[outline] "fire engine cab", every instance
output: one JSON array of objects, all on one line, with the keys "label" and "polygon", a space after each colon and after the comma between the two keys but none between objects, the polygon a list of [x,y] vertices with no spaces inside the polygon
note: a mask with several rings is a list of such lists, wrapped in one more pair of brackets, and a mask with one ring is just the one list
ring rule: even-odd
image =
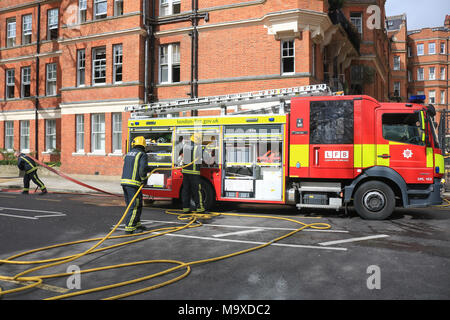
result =
[{"label": "fire engine cab", "polygon": [[[441,179],[444,173],[444,161],[435,130],[434,117],[436,113],[433,107],[415,103],[381,103],[368,96],[349,96],[332,94],[326,84],[302,87],[261,91],[249,93],[163,102],[147,105],[134,106],[126,109],[132,112],[129,122],[129,141],[138,136],[146,137],[149,166],[174,170],[156,171],[149,179],[143,193],[156,198],[180,198],[183,176],[179,168],[183,143],[195,132],[202,134],[202,146],[204,154],[201,171],[203,199],[207,208],[212,208],[217,201],[290,204],[300,208],[327,208],[338,209],[352,205],[362,218],[377,220],[389,218],[396,206],[407,208],[424,207],[441,204]],[[222,115],[202,117],[172,117],[184,111],[211,108],[222,107]],[[230,106],[241,106],[247,104],[264,104],[263,108],[227,113],[226,108]]]}]

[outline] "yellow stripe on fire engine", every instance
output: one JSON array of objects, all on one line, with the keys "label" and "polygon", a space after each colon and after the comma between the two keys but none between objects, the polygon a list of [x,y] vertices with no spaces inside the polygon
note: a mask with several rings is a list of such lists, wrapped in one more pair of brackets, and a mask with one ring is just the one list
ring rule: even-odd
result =
[{"label": "yellow stripe on fire engine", "polygon": [[442,174],[443,174],[445,170],[444,157],[440,154],[436,154],[434,155],[435,159],[435,167],[437,167],[439,168],[439,172],[436,172]]},{"label": "yellow stripe on fire engine", "polygon": [[297,162],[300,163],[300,168],[309,167],[309,145],[307,144],[305,145],[290,145],[289,154],[289,166],[291,167],[295,167],[297,166]]},{"label": "yellow stripe on fire engine", "polygon": [[375,146],[377,151],[376,154],[377,158],[376,161],[377,165],[384,166],[390,166],[390,162],[389,158],[385,158],[379,157],[385,155],[389,156],[390,154],[390,145],[388,144],[379,144]]},{"label": "yellow stripe on fire engine", "polygon": [[433,168],[434,164],[434,155],[433,148],[428,148],[427,146],[426,151],[426,164],[427,168]]},{"label": "yellow stripe on fire engine", "polygon": [[372,144],[365,144],[361,145],[359,144],[355,144],[354,147],[354,167],[357,168],[364,168],[374,166],[376,162],[375,155],[375,149],[376,145]]},{"label": "yellow stripe on fire engine", "polygon": [[150,127],[167,126],[185,126],[208,125],[222,125],[245,124],[249,125],[256,124],[281,124],[286,123],[286,116],[280,115],[273,115],[263,116],[259,115],[251,116],[253,115],[243,116],[229,116],[214,117],[203,117],[189,118],[185,117],[179,118],[152,118],[140,120],[128,120],[128,127],[145,127],[152,126]]}]

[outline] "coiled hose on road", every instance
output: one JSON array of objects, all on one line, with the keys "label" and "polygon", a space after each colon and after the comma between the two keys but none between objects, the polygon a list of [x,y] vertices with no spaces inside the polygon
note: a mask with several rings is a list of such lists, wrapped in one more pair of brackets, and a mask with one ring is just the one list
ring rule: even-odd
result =
[{"label": "coiled hose on road", "polygon": [[[190,273],[192,266],[205,263],[218,261],[261,249],[307,228],[324,230],[332,227],[327,223],[314,223],[308,224],[290,218],[262,215],[227,213],[212,212],[205,214],[192,213],[188,214],[181,213],[180,210],[166,210],[167,214],[177,215],[178,219],[186,222],[184,226],[159,228],[135,234],[129,234],[116,236],[112,235],[121,224],[135,199],[141,191],[144,185],[141,185],[120,219],[108,234],[103,237],[80,240],[53,245],[26,251],[4,259],[0,260],[0,264],[30,265],[41,264],[12,276],[6,276],[0,275],[0,280],[11,281],[17,281],[25,285],[22,287],[0,291],[0,297],[8,294],[20,292],[34,288],[42,284],[47,279],[70,276],[74,273],[61,273],[31,276],[30,273],[71,262],[90,254],[107,250],[146,240],[185,229],[200,227],[202,219],[208,219],[221,215],[226,216],[245,217],[259,219],[271,219],[288,221],[301,226],[288,233],[260,245],[246,249],[215,257],[188,262],[184,262],[176,260],[147,260],[111,265],[96,268],[81,270],[79,274],[83,274],[146,264],[164,263],[176,265],[162,271],[131,280],[55,296],[45,299],[54,300],[73,297],[120,287],[151,279],[177,271],[181,269],[185,269],[184,273],[174,278],[151,286],[104,298],[106,300],[111,300],[123,298],[153,290],[171,284],[184,278]],[[87,250],[73,255],[44,260],[24,261],[15,259],[34,253],[56,248],[94,241],[98,241]],[[101,248],[99,246],[109,239],[119,239],[122,238],[136,238],[127,241]],[[172,168],[154,168],[147,178],[156,171],[181,169],[191,163],[182,167]]]}]

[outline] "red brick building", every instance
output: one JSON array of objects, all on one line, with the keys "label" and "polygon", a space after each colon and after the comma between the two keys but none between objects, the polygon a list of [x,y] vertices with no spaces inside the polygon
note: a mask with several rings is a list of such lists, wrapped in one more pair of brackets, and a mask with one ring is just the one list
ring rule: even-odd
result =
[{"label": "red brick building", "polygon": [[121,173],[122,157],[125,151],[128,113],[124,112],[126,106],[157,101],[297,86],[326,82],[335,90],[343,90],[349,93],[366,93],[380,100],[389,99],[388,37],[385,27],[384,0],[348,1],[342,9],[331,7],[325,0],[258,0],[254,1],[230,0],[154,0],[134,1],[112,0],[4,0],[0,5],[0,149],[29,151],[44,162],[60,158],[62,172],[73,173],[115,175]]}]

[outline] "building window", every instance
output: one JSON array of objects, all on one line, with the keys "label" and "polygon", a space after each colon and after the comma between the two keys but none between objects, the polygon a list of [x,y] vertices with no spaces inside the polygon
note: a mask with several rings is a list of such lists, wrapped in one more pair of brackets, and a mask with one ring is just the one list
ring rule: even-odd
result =
[{"label": "building window", "polygon": [[56,120],[54,119],[47,119],[45,124],[46,126],[46,149],[48,152],[52,151],[56,149]]},{"label": "building window", "polygon": [[15,46],[16,42],[16,19],[14,18],[9,18],[11,19],[7,19],[7,47],[11,47]]},{"label": "building window", "polygon": [[430,90],[429,93],[429,102],[430,104],[434,104],[436,101],[436,99],[435,90]]},{"label": "building window", "polygon": [[429,80],[434,80],[436,79],[435,74],[435,67],[430,67],[429,70]]},{"label": "building window", "polygon": [[105,46],[100,48],[94,48],[93,51],[93,57],[92,61],[93,67],[93,84],[102,84],[106,83],[106,50]]},{"label": "building window", "polygon": [[107,0],[94,0],[94,19],[99,19],[106,18],[107,16]]},{"label": "building window", "polygon": [[79,0],[79,4],[78,8],[79,12],[79,23],[81,23],[86,22],[87,10],[87,0]]},{"label": "building window", "polygon": [[56,63],[50,63],[52,64],[47,64],[46,69],[46,95],[48,96],[52,96],[56,95],[56,91],[57,71],[57,67]]},{"label": "building window", "polygon": [[113,79],[114,83],[118,83],[122,82],[122,76],[123,56],[123,49],[122,44],[118,44],[113,46]]},{"label": "building window", "polygon": [[351,13],[350,16],[350,22],[354,25],[358,32],[358,33],[362,35],[363,31],[362,17],[362,13],[360,12],[356,13]]},{"label": "building window", "polygon": [[409,47],[408,45],[407,50],[408,57],[412,57],[412,50],[410,46]]},{"label": "building window", "polygon": [[418,68],[417,71],[417,80],[419,81],[423,81],[424,79],[424,68]]},{"label": "building window", "polygon": [[412,74],[411,70],[409,70],[407,71],[408,77],[408,82],[412,82]]},{"label": "building window", "polygon": [[23,67],[21,70],[21,97],[30,97],[30,93],[31,75],[31,67]]},{"label": "building window", "polygon": [[94,152],[104,152],[105,150],[105,115],[103,114],[92,114],[91,117],[91,121],[92,125],[91,130],[91,151]]},{"label": "building window", "polygon": [[175,14],[177,14],[181,12],[181,1],[179,0],[160,0],[160,16],[165,16]]},{"label": "building window", "polygon": [[435,54],[436,52],[435,44],[434,42],[432,43],[428,43],[428,54]]},{"label": "building window", "polygon": [[12,99],[14,98],[15,80],[15,70],[13,69],[9,69],[7,70],[6,71],[6,91],[5,96],[6,94],[6,99]]},{"label": "building window", "polygon": [[394,56],[394,70],[400,70],[400,56]]},{"label": "building window", "polygon": [[25,14],[22,18],[22,43],[23,45],[28,44],[30,44],[32,39],[32,15],[30,14],[26,15]]},{"label": "building window", "polygon": [[14,148],[14,122],[12,121],[7,121],[3,122],[5,123],[5,149],[8,150],[13,150]]},{"label": "building window", "polygon": [[122,151],[122,113],[113,113],[112,116],[112,151],[115,153],[121,153]]},{"label": "building window", "polygon": [[20,123],[20,151],[25,152],[29,152],[30,144],[29,146],[30,139],[29,135],[30,133],[30,124],[29,120],[21,120]]},{"label": "building window", "polygon": [[77,86],[84,86],[85,84],[85,49],[79,49],[81,50],[77,50]]},{"label": "building window", "polygon": [[445,44],[446,43],[442,42],[440,44],[440,54],[445,54]]},{"label": "building window", "polygon": [[445,73],[446,69],[445,67],[441,67],[440,70],[440,80],[445,80]]},{"label": "building window", "polygon": [[114,16],[119,16],[123,15],[123,0],[114,0]]},{"label": "building window", "polygon": [[180,82],[180,44],[170,44],[168,45],[164,45],[160,47],[160,57],[159,55],[160,63],[160,83],[173,83]]},{"label": "building window", "polygon": [[440,91],[441,104],[445,104],[445,91],[443,90]]},{"label": "building window", "polygon": [[294,40],[287,40],[281,42],[282,50],[281,55],[281,59],[282,59],[281,63],[282,71],[281,69],[282,74],[287,74],[296,72],[295,71],[295,60],[294,62],[295,55],[294,44]]},{"label": "building window", "polygon": [[76,115],[76,152],[84,152],[84,116],[83,114],[80,114]]},{"label": "building window", "polygon": [[394,97],[398,97],[402,96],[400,94],[400,82],[394,82]]},{"label": "building window", "polygon": [[419,56],[424,55],[424,44],[417,44],[417,55]]},{"label": "building window", "polygon": [[58,37],[58,8],[54,8],[47,11],[48,26],[47,37],[48,40],[56,40]]}]

